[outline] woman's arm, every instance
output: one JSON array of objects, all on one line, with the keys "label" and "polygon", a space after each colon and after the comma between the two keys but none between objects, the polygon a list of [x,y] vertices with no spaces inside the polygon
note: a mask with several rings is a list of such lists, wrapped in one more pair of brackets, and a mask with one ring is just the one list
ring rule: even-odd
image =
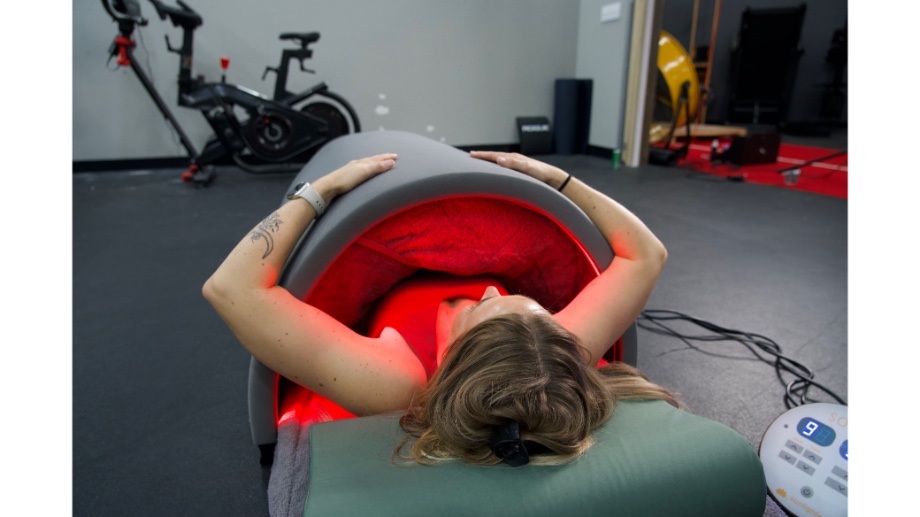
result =
[{"label": "woman's arm", "polygon": [[609,267],[599,276],[591,281],[556,317],[561,324],[580,338],[592,355],[592,361],[596,362],[636,319],[644,308],[659,277],[667,258],[667,252],[664,246],[642,221],[620,204],[558,168],[516,153],[474,152],[470,156],[495,162],[503,166],[529,175],[557,189],[569,178],[561,192],[582,209],[608,241],[615,256]]},{"label": "woman's arm", "polygon": [[[303,233],[316,216],[313,206],[304,199],[298,198],[286,203],[256,226],[235,248],[203,286],[203,294],[249,352],[261,362],[281,375],[318,393],[357,415],[370,414],[407,408],[414,394],[424,386],[426,379],[424,368],[398,332],[388,329],[377,339],[361,336],[322,311],[297,299],[276,283],[283,267]],[[327,203],[376,175],[391,169],[395,165],[396,155],[384,154],[352,162],[310,184]]]}]

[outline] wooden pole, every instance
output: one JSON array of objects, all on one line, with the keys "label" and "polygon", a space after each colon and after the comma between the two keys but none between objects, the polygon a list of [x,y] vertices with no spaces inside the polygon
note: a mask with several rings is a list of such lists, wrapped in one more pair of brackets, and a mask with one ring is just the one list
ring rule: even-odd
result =
[{"label": "wooden pole", "polygon": [[692,18],[691,31],[688,49],[690,54],[691,60],[695,60],[696,52],[696,35],[698,23],[700,0],[694,0]]}]

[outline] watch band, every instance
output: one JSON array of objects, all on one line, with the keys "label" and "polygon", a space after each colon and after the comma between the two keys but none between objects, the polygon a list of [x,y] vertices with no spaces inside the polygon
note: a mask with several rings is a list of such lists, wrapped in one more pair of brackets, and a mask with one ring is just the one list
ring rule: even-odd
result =
[{"label": "watch band", "polygon": [[306,200],[314,209],[316,213],[316,219],[323,215],[327,207],[327,203],[323,199],[321,195],[313,189],[309,182],[295,185],[294,192],[288,195],[288,199],[291,200],[300,197]]}]

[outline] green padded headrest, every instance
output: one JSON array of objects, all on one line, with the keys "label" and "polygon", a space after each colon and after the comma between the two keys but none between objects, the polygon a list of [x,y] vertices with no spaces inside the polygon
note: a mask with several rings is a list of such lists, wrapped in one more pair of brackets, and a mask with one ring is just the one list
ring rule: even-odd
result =
[{"label": "green padded headrest", "polygon": [[641,516],[762,516],[766,505],[766,491],[762,464],[749,442],[742,435],[722,424],[677,409],[662,401],[619,402],[611,419],[596,432],[596,443],[583,457],[569,464],[555,467],[537,466],[510,467],[506,465],[480,467],[451,462],[431,466],[394,464],[390,459],[394,448],[405,436],[398,423],[399,413],[335,421],[314,425],[310,433],[310,469],[304,516],[412,516],[439,517],[479,515],[524,516],[606,515]]}]

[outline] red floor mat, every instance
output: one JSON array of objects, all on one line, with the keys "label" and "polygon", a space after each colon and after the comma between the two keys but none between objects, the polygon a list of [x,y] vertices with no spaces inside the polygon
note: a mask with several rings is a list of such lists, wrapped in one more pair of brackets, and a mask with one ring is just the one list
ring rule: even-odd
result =
[{"label": "red floor mat", "polygon": [[[848,195],[848,173],[847,169],[848,157],[843,150],[812,147],[780,143],[777,162],[767,164],[742,166],[729,163],[712,163],[710,160],[712,139],[695,139],[691,144],[686,158],[678,161],[677,166],[727,178],[737,179],[752,183],[776,186],[847,199]],[[798,167],[798,175],[793,171],[779,172],[818,158],[823,158],[814,163]],[[720,142],[723,151],[730,141],[724,140]],[[678,142],[673,148],[684,145]],[[833,157],[828,156],[843,152]]]}]

